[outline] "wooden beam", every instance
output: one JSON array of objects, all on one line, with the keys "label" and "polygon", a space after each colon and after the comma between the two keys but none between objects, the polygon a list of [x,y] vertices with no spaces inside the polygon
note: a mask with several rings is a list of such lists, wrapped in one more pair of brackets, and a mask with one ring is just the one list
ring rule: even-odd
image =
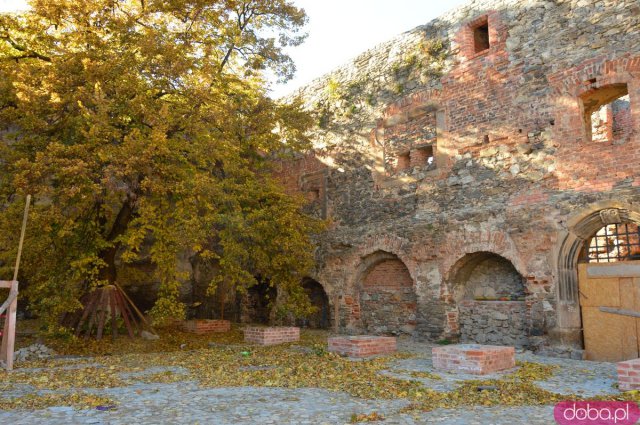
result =
[{"label": "wooden beam", "polygon": [[15,281],[4,281],[0,280],[0,288],[10,289],[12,286],[14,282]]},{"label": "wooden beam", "polygon": [[15,344],[15,334],[16,322],[17,304],[18,282],[14,281],[10,291],[9,299],[11,300],[6,315],[3,334],[0,349],[0,360],[4,360],[7,370],[9,371],[13,369],[13,359]]},{"label": "wooden beam", "polygon": [[599,307],[599,310],[602,312],[613,314],[638,318],[640,318],[640,312],[629,310],[620,309],[607,307]]}]

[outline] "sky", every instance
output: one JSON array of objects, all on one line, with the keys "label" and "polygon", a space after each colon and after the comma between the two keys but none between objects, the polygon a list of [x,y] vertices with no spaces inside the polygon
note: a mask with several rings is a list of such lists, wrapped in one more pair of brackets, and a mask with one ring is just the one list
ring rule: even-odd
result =
[{"label": "sky", "polygon": [[[306,29],[309,35],[306,41],[300,46],[288,50],[298,69],[295,78],[284,85],[273,85],[272,96],[277,97],[287,94],[345,63],[362,52],[401,33],[426,23],[448,11],[470,0],[294,0],[294,4],[306,10],[309,20]],[[25,0],[0,0],[0,12],[25,9]]]}]

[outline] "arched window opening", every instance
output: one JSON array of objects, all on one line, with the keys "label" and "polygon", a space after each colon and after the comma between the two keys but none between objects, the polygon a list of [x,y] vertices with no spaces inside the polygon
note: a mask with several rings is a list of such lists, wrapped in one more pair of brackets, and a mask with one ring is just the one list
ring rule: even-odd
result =
[{"label": "arched window opening", "polygon": [[582,261],[587,262],[604,263],[635,260],[640,260],[640,230],[638,224],[634,223],[619,223],[605,225],[599,230],[585,243],[582,256]]}]

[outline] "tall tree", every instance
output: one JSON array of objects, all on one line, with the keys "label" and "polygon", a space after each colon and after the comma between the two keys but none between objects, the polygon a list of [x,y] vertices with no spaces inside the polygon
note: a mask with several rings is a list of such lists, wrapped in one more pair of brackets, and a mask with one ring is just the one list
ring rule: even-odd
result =
[{"label": "tall tree", "polygon": [[287,80],[295,69],[283,47],[302,43],[305,13],[284,0],[33,0],[31,10],[21,15],[0,15],[0,264],[8,265],[22,196],[29,192],[36,197],[25,254],[24,278],[29,282],[27,293],[31,307],[52,322],[63,312],[79,307],[79,296],[96,285],[117,281],[117,265],[148,257],[154,263],[162,285],[153,313],[158,317],[181,316],[184,306],[177,300],[180,283],[184,278],[177,266],[178,254],[186,251],[205,261],[215,262],[219,271],[211,287],[222,281],[242,289],[255,283],[254,275],[266,276],[299,305],[305,301],[298,282],[312,264],[313,250],[308,236],[319,229],[318,223],[300,213],[301,200],[287,196],[269,174],[272,156],[307,148],[305,132],[311,122],[297,104],[281,104],[265,96],[265,71]]}]

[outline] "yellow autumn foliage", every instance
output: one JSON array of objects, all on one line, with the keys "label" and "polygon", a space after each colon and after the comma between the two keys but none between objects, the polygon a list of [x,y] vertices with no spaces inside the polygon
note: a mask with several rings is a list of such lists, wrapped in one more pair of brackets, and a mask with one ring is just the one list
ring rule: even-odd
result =
[{"label": "yellow autumn foliage", "polygon": [[212,2],[196,0],[59,0],[32,0],[32,10],[18,15],[0,14],[0,275],[10,275],[24,195],[31,193],[34,198],[20,276],[31,308],[53,326],[61,314],[79,308],[79,297],[97,285],[119,280],[125,287],[127,274],[118,275],[118,266],[143,262],[151,263],[160,286],[158,302],[151,312],[156,319],[183,316],[185,308],[179,301],[179,286],[191,277],[178,266],[180,255],[214,264],[218,273],[210,283],[213,289],[220,281],[239,289],[254,285],[258,275],[290,295],[288,309],[304,313],[309,307],[299,282],[314,264],[310,235],[322,229],[319,222],[301,213],[302,200],[287,195],[272,175],[272,160],[309,148],[306,131],[312,121],[298,103],[286,104],[268,98],[266,72],[288,79],[295,68],[282,48],[302,42],[305,13],[286,0],[227,0]]}]

